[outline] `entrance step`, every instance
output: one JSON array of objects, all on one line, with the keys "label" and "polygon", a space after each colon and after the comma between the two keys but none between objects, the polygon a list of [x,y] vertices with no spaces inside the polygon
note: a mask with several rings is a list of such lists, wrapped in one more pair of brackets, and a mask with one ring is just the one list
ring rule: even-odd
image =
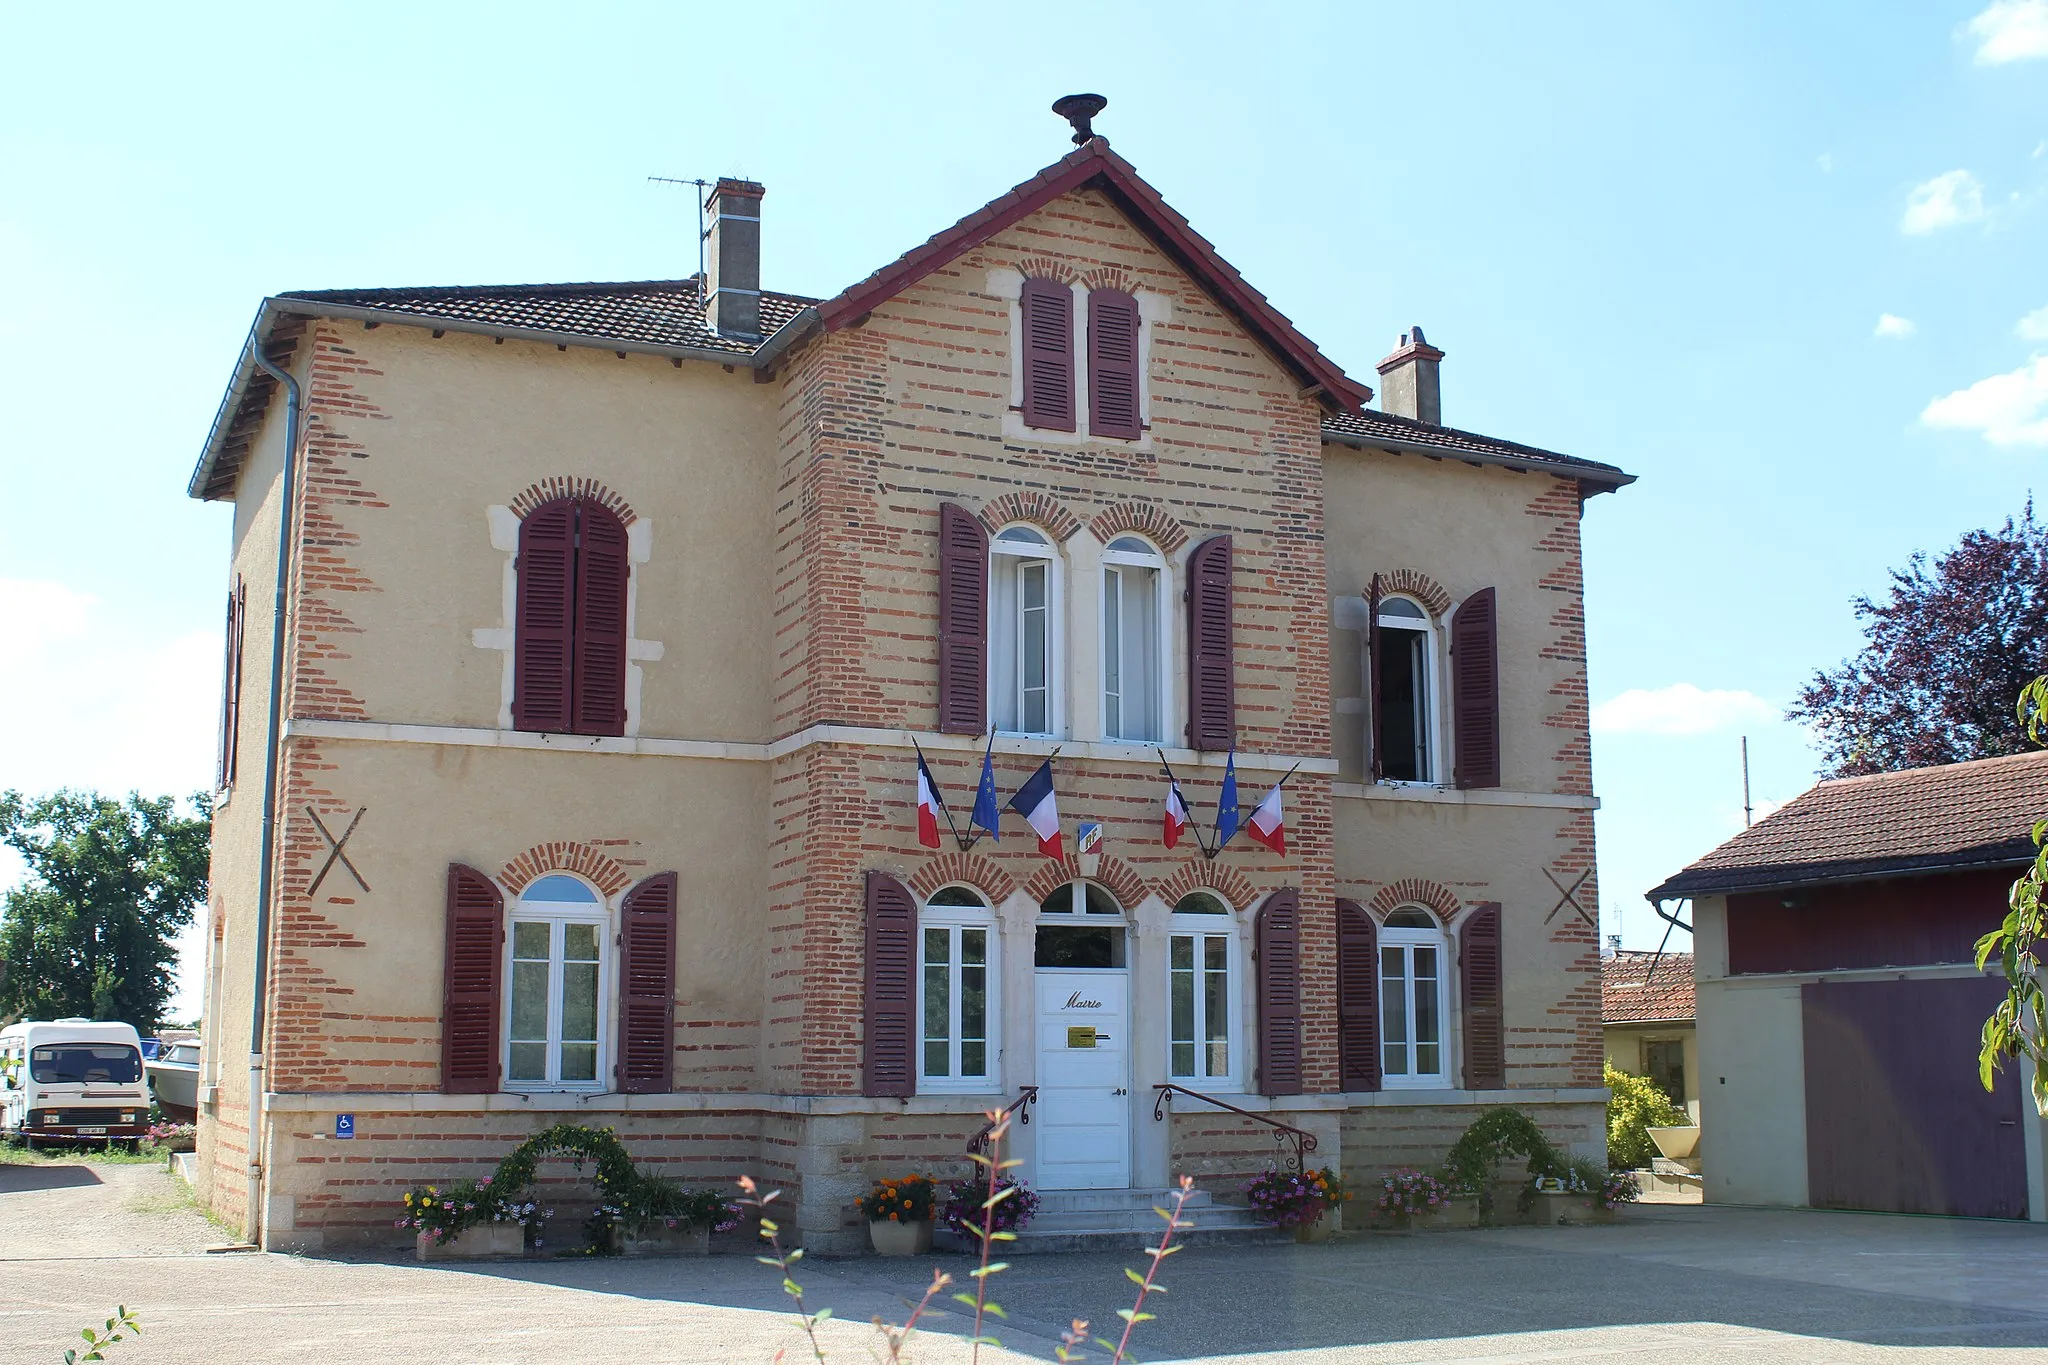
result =
[{"label": "entrance step", "polygon": [[[1038,1211],[1028,1226],[1007,1249],[1012,1254],[1059,1251],[1132,1249],[1156,1244],[1166,1225],[1155,1209],[1171,1209],[1176,1192],[1165,1189],[1041,1191]],[[1189,1244],[1239,1243],[1289,1240],[1289,1233],[1255,1221],[1248,1207],[1217,1202],[1204,1190],[1189,1197],[1182,1214],[1194,1224],[1176,1237],[1177,1242]]]}]

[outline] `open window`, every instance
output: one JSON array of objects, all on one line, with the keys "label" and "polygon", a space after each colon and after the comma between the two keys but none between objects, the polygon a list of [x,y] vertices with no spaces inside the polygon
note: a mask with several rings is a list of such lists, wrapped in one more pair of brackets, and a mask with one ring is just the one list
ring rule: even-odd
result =
[{"label": "open window", "polygon": [[1403,596],[1389,596],[1377,600],[1367,636],[1373,705],[1373,771],[1378,780],[1417,783],[1440,782],[1434,743],[1440,692],[1435,623],[1421,604]]},{"label": "open window", "polygon": [[989,619],[990,697],[993,726],[1002,733],[1044,736],[1054,734],[1060,715],[1059,680],[1062,607],[1058,556],[1049,537],[1035,526],[1015,525],[1000,531],[990,544],[991,589]]},{"label": "open window", "polygon": [[1440,924],[1430,912],[1418,906],[1402,906],[1390,911],[1378,933],[1382,1084],[1388,1088],[1448,1087],[1450,1081],[1446,988],[1447,939]]},{"label": "open window", "polygon": [[1169,1075],[1172,1080],[1208,1089],[1235,1089],[1240,1081],[1237,987],[1239,943],[1235,921],[1228,907],[1211,892],[1192,892],[1174,905],[1168,936],[1169,1025]]}]

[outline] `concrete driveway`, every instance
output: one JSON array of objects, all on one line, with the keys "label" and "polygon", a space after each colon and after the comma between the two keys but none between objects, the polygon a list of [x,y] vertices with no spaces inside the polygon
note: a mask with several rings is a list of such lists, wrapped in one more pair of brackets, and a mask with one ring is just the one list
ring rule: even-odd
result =
[{"label": "concrete driveway", "polygon": [[[1194,1248],[1170,1260],[1169,1293],[1135,1344],[1142,1360],[1299,1363],[1438,1361],[1766,1362],[2023,1359],[2048,1353],[2048,1230],[2038,1226],[1858,1215],[1661,1206],[1635,1210],[1621,1226],[1355,1237],[1321,1247]],[[423,1267],[400,1262],[203,1253],[221,1234],[178,1204],[176,1183],[144,1167],[0,1167],[0,1362],[56,1362],[79,1326],[104,1318],[118,1301],[140,1309],[146,1334],[110,1357],[138,1365],[217,1365],[220,1361],[463,1362],[761,1361],[806,1358],[770,1271],[743,1254],[663,1261],[555,1261]],[[1135,1255],[1022,1258],[993,1282],[1010,1319],[995,1329],[1009,1349],[983,1354],[989,1362],[1051,1358],[1060,1327],[1077,1314],[1107,1326],[1130,1300],[1120,1271]],[[943,1256],[927,1262],[819,1261],[800,1270],[813,1304],[836,1310],[825,1341],[832,1359],[866,1360],[872,1315],[898,1316],[938,1263],[960,1276],[968,1264]],[[947,1311],[910,1353],[918,1361],[965,1361],[962,1317]],[[95,1179],[47,1174],[80,1168]]]}]

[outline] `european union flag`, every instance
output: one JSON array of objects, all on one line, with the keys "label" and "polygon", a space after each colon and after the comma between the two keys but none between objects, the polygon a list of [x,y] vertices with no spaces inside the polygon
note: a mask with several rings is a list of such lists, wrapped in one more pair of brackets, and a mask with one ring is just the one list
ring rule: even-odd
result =
[{"label": "european union flag", "polygon": [[970,826],[985,829],[992,838],[999,839],[999,824],[1000,812],[992,764],[992,736],[991,747],[985,754],[974,807],[970,819]]},{"label": "european union flag", "polygon": [[1235,775],[1234,748],[1229,753],[1215,821],[1215,847],[1219,850],[1238,832],[1241,822],[1238,800],[1237,780]]}]

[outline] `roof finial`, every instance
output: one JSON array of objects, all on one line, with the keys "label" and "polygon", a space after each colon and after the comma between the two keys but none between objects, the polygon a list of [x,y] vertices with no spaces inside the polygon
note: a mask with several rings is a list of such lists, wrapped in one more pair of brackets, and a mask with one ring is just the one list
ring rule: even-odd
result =
[{"label": "roof finial", "polygon": [[1068,120],[1075,130],[1072,139],[1076,146],[1082,146],[1095,137],[1090,121],[1106,107],[1107,99],[1099,94],[1082,93],[1065,96],[1053,102],[1052,111]]}]

